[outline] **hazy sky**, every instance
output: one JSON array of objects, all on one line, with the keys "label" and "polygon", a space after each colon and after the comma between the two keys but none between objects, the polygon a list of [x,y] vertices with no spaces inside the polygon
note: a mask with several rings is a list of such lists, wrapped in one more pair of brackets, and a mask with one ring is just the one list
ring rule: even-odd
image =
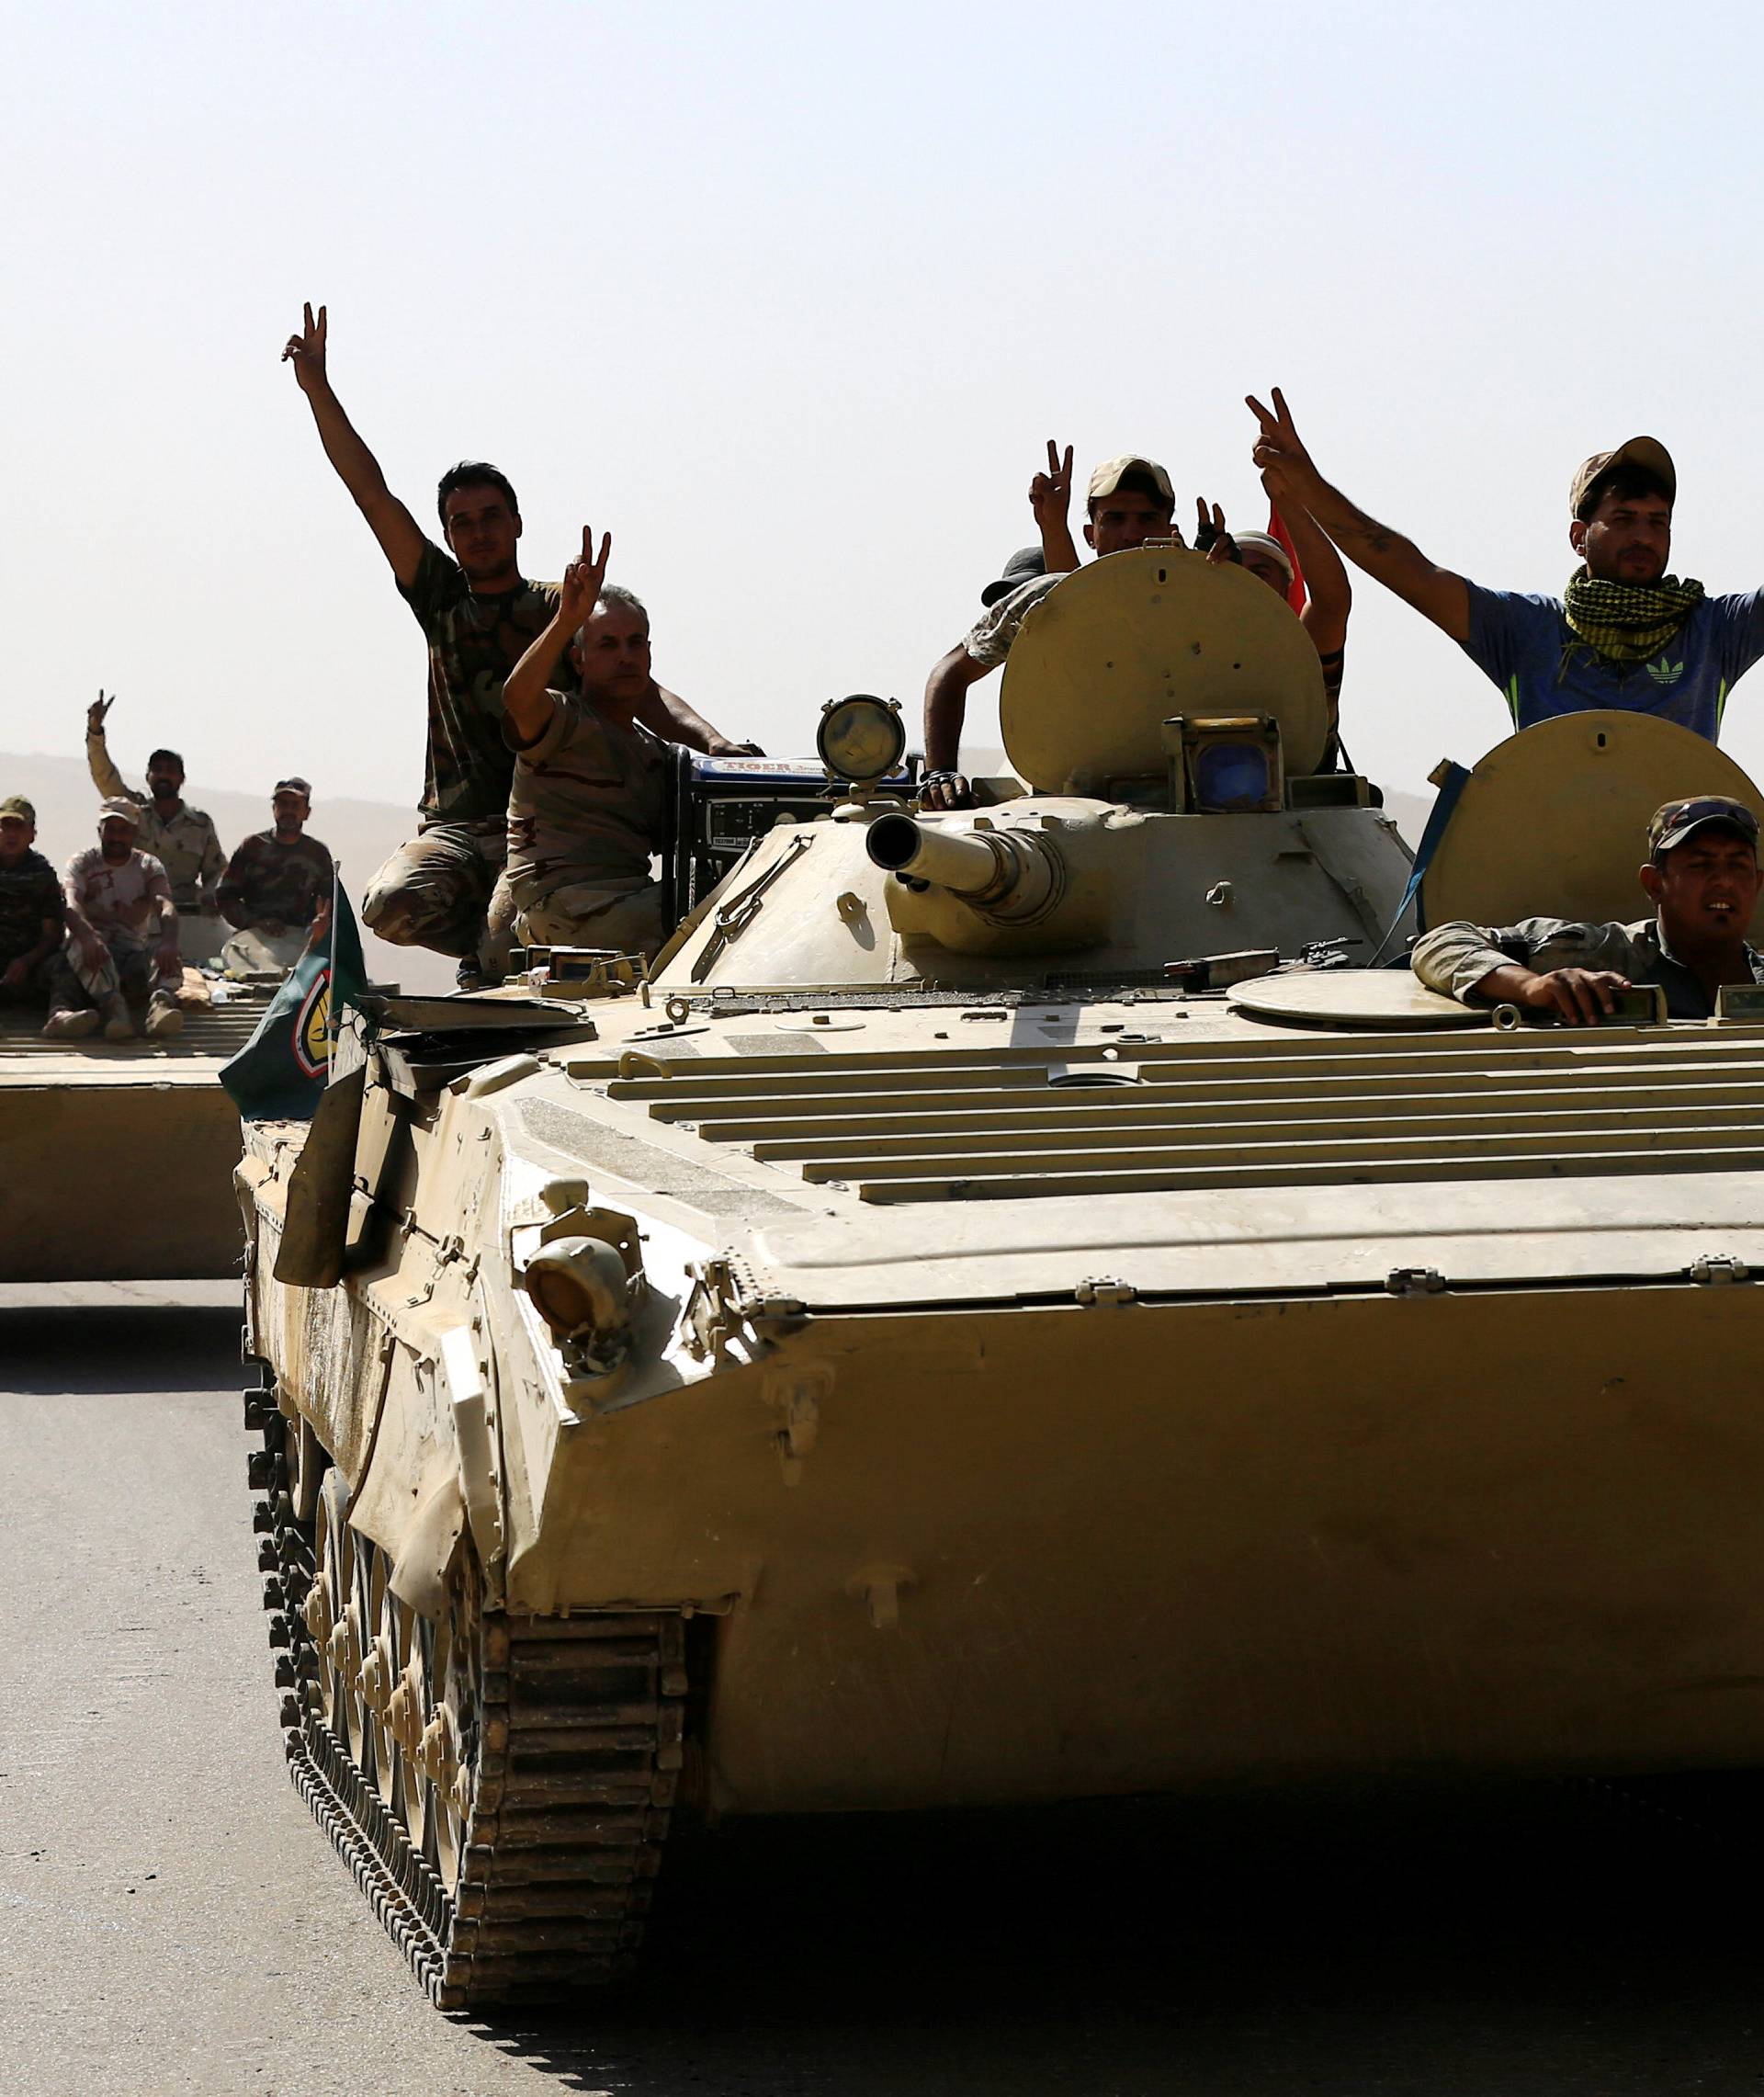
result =
[{"label": "hazy sky", "polygon": [[[1720,591],[1764,583],[1757,252],[1760,30],[1739,7],[1248,7],[530,6],[54,6],[7,0],[0,165],[6,180],[6,715],[0,749],[78,752],[83,709],[100,684],[121,691],[111,738],[130,766],[158,740],[183,747],[194,779],[249,788],[298,767],[326,793],[415,800],[424,737],[424,654],[371,538],[326,465],[280,348],[306,297],[330,304],[334,383],[396,489],[427,522],[438,470],[462,454],[497,460],[522,492],[526,572],[555,577],[586,520],[615,532],[614,572],[650,604],[658,673],[720,724],[779,750],[808,748],[821,701],[857,688],[900,697],[916,723],[926,669],[976,616],[978,588],[1032,531],[1023,493],[1050,435],[1076,444],[1080,464],[1139,448],[1169,463],[1184,515],[1203,491],[1242,524],[1266,521],[1240,396],[1280,381],[1322,470],[1438,559],[1493,585],[1558,591],[1568,572],[1566,485],[1581,456],[1647,431],[1673,448],[1681,479],[1674,567]],[[1499,697],[1438,632],[1363,579],[1349,648],[1342,726],[1362,769],[1413,788],[1442,754],[1472,761],[1505,731]],[[1728,747],[1764,777],[1764,666],[1731,701]],[[993,679],[969,707],[975,741],[996,739]]]}]

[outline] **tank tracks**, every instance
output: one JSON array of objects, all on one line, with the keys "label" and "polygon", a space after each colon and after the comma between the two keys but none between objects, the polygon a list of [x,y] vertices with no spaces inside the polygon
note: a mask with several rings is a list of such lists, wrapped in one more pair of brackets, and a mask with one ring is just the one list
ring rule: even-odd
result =
[{"label": "tank tracks", "polygon": [[434,2004],[448,2012],[514,2001],[545,2000],[629,1977],[650,1903],[682,1766],[686,1681],[684,1620],[670,1612],[531,1617],[475,1612],[475,1717],[468,1762],[469,1804],[451,1890],[434,1853],[422,1853],[322,1708],[322,1664],[302,1608],[318,1573],[312,1526],[295,1519],[285,1446],[286,1421],[271,1390],[246,1390],[244,1407],[267,1627],[290,1778]]}]

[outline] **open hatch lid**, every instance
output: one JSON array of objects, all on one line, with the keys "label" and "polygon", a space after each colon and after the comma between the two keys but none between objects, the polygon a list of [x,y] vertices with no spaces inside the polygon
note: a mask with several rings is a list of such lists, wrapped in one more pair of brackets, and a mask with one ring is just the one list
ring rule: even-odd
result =
[{"label": "open hatch lid", "polygon": [[1591,709],[1546,720],[1498,743],[1472,770],[1424,878],[1420,895],[1428,925],[1461,921],[1502,926],[1539,914],[1582,922],[1631,922],[1649,912],[1636,873],[1646,856],[1647,821],[1661,804],[1678,798],[1719,794],[1764,809],[1758,790],[1738,764],[1705,738],[1654,715]]},{"label": "open hatch lid", "polygon": [[1330,733],[1327,701],[1317,652],[1300,622],[1266,584],[1235,564],[1215,565],[1178,545],[1151,545],[1107,556],[1067,577],[1027,614],[1007,663],[1000,703],[1001,731],[1012,768],[1037,791],[1086,791],[1076,783],[1162,774],[1166,765],[1160,725],[1170,717],[1272,716],[1280,727],[1286,774],[1310,774],[1321,761]]}]

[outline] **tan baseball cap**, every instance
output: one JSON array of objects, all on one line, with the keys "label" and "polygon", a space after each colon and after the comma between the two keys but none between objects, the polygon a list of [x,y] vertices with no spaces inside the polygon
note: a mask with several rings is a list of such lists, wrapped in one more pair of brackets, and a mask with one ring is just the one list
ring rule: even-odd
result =
[{"label": "tan baseball cap", "polygon": [[1136,473],[1149,479],[1162,498],[1173,507],[1175,499],[1171,482],[1165,469],[1152,460],[1137,455],[1120,455],[1107,460],[1096,468],[1089,482],[1088,499],[1095,500],[1114,493],[1129,475]]},{"label": "tan baseball cap", "polygon": [[34,805],[26,798],[20,795],[14,795],[0,800],[0,822],[10,818],[27,822],[34,827],[36,820]]},{"label": "tan baseball cap", "polygon": [[139,827],[141,818],[141,809],[134,801],[123,797],[108,797],[100,803],[99,822],[110,819],[120,819]]},{"label": "tan baseball cap", "polygon": [[1619,465],[1634,465],[1662,480],[1671,500],[1676,500],[1676,470],[1669,453],[1658,440],[1644,436],[1629,439],[1613,450],[1592,455],[1579,466],[1571,483],[1570,512],[1577,516],[1587,493],[1596,479]]}]

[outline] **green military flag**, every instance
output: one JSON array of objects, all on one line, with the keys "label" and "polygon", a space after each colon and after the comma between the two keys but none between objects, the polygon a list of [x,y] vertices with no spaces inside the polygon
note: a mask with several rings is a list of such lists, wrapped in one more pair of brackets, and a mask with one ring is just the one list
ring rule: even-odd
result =
[{"label": "green military flag", "polygon": [[368,983],[357,926],[340,880],[334,887],[329,934],[303,954],[276,992],[252,1038],[224,1065],[219,1076],[244,1119],[311,1119],[327,1084],[332,1049],[344,1006],[359,1002]]}]

